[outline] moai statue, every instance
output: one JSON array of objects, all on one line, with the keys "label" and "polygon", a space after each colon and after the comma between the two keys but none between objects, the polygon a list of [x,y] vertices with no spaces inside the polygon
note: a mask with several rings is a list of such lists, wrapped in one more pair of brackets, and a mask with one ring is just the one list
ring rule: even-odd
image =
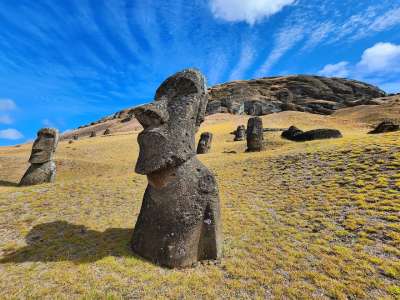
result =
[{"label": "moai statue", "polygon": [[204,119],[207,101],[207,91],[203,75],[197,70],[187,69],[172,76],[162,83],[156,93],[154,103],[134,108],[134,114],[144,129],[138,136],[140,151],[135,171],[140,174],[147,175],[148,185],[144,195],[142,206],[136,223],[131,242],[132,250],[139,255],[157,264],[172,268],[180,268],[189,267],[202,260],[214,260],[221,257],[221,240],[220,208],[217,184],[213,174],[197,159],[195,145],[195,134]]},{"label": "moai statue", "polygon": [[213,134],[209,132],[204,132],[203,134],[202,132],[198,145],[197,150],[197,154],[205,154],[209,152],[211,148]]},{"label": "moai statue", "polygon": [[248,120],[247,131],[247,152],[254,152],[261,151],[263,148],[263,126],[262,119],[259,117],[253,117]]},{"label": "moai statue", "polygon": [[235,130],[235,134],[234,141],[243,141],[245,139],[246,133],[246,129],[244,125],[240,125],[239,127],[238,125],[236,132]]},{"label": "moai statue", "polygon": [[111,130],[108,128],[104,131],[103,135],[110,135],[111,134]]},{"label": "moai statue", "polygon": [[59,138],[59,133],[57,129],[49,128],[43,128],[37,133],[37,137],[34,143],[33,143],[31,155],[29,161],[31,165],[26,172],[20,182],[20,186],[26,186],[40,184],[45,183],[54,182],[56,173],[56,166],[53,160],[54,154],[56,150],[58,144]]},{"label": "moai statue", "polygon": [[79,138],[79,136],[78,135],[74,135],[73,138],[73,140],[78,140]]},{"label": "moai statue", "polygon": [[94,131],[93,130],[90,134],[90,138],[95,137],[96,137],[96,132]]}]

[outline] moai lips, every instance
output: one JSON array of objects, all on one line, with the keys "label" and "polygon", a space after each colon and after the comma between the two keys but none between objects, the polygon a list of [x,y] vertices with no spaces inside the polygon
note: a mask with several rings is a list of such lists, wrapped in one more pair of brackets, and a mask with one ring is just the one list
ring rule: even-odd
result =
[{"label": "moai lips", "polygon": [[258,117],[253,117],[248,120],[247,133],[247,152],[254,152],[261,151],[263,148],[263,126],[262,119]]},{"label": "moai lips", "polygon": [[148,185],[144,195],[142,206],[134,231],[131,243],[133,251],[143,257],[159,265],[175,268],[189,267],[201,260],[218,259],[221,254],[221,242],[220,209],[217,184],[213,175],[196,157],[195,142],[195,134],[199,126],[203,122],[207,101],[205,79],[198,70],[188,69],[171,76],[157,90],[154,103],[134,108],[134,115],[145,129],[137,136],[140,149],[139,156],[135,169],[137,173],[147,175]]},{"label": "moai lips", "polygon": [[212,133],[208,132],[204,132],[203,134],[202,132],[198,145],[197,150],[197,154],[205,154],[209,152],[211,148],[212,138],[213,137]]},{"label": "moai lips", "polygon": [[56,148],[58,144],[59,138],[59,134],[57,129],[49,128],[43,128],[37,133],[37,138],[33,144],[32,149],[31,155],[29,161],[31,165],[26,172],[20,182],[20,186],[32,185],[44,183],[49,182],[53,182],[55,178],[56,170],[55,164],[53,160]]}]

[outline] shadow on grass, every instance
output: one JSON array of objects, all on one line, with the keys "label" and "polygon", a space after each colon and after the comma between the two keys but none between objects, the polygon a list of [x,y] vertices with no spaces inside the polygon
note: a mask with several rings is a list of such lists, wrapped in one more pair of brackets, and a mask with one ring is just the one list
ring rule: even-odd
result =
[{"label": "shadow on grass", "polygon": [[142,260],[141,258],[133,254],[129,246],[129,242],[131,238],[133,229],[112,228],[108,229],[103,232],[92,230],[88,230],[85,226],[72,224],[65,221],[55,221],[34,226],[26,237],[27,246],[16,250],[12,253],[6,254],[4,258],[0,259],[0,264],[9,263],[38,262],[47,262],[70,261],[77,263],[77,264],[94,262],[108,256],[123,257],[135,257]]},{"label": "shadow on grass", "polygon": [[10,182],[8,181],[0,180],[0,186],[7,187],[18,187],[18,183]]}]

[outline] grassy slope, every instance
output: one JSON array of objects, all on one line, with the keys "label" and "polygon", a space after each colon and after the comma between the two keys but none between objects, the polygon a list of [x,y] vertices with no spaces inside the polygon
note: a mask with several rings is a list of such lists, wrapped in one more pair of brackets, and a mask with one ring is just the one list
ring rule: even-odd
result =
[{"label": "grassy slope", "polygon": [[[202,126],[201,131],[209,130],[215,134],[212,152],[199,158],[217,174],[222,205],[224,236],[224,259],[218,264],[203,264],[188,270],[168,270],[160,268],[132,255],[128,246],[147,180],[133,172],[138,150],[135,134],[83,139],[72,144],[62,141],[57,152],[58,176],[56,184],[22,188],[13,186],[23,174],[31,146],[0,148],[0,297],[97,298],[150,298],[158,297],[181,298],[302,298],[400,298],[400,133],[369,136],[365,134],[367,128],[350,120],[291,112],[264,116],[264,127],[283,127],[295,124],[301,128],[334,127],[341,129],[346,137],[338,140],[318,141],[297,144],[280,139],[279,133],[265,133],[266,151],[259,153],[244,153],[245,142],[233,143],[230,133],[238,124],[245,123],[245,117],[216,117]],[[236,150],[236,155],[222,152]]]}]

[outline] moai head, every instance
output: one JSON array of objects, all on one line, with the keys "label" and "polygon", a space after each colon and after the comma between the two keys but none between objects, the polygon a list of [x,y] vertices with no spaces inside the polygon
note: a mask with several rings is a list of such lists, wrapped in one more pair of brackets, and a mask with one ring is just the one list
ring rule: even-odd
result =
[{"label": "moai head", "polygon": [[205,133],[202,133],[199,141],[197,150],[197,154],[205,154],[209,152],[211,148],[212,138],[213,137],[212,133],[208,132],[203,132]]},{"label": "moai head", "polygon": [[262,119],[258,117],[253,117],[248,120],[247,131],[247,150],[248,152],[257,151],[261,151],[263,147],[263,126]]},{"label": "moai head", "polygon": [[172,76],[163,82],[156,92],[155,102],[135,108],[134,111],[135,116],[144,129],[138,136],[138,141],[140,149],[139,156],[136,166],[136,172],[140,174],[149,174],[161,170],[180,165],[192,157],[196,155],[195,148],[195,134],[199,126],[204,120],[205,112],[207,101],[205,79],[199,71],[192,69],[187,69]]},{"label": "moai head", "polygon": [[29,161],[32,164],[42,164],[52,160],[59,140],[59,133],[57,129],[49,128],[43,128],[37,132],[37,137],[33,144],[32,149],[31,155]]},{"label": "moai head", "polygon": [[92,137],[96,137],[96,132],[94,131],[93,130],[90,134],[91,139]]},{"label": "moai head", "polygon": [[245,139],[246,133],[246,129],[244,125],[240,125],[239,127],[238,125],[236,132],[235,131],[235,136],[234,141],[243,141]]}]

